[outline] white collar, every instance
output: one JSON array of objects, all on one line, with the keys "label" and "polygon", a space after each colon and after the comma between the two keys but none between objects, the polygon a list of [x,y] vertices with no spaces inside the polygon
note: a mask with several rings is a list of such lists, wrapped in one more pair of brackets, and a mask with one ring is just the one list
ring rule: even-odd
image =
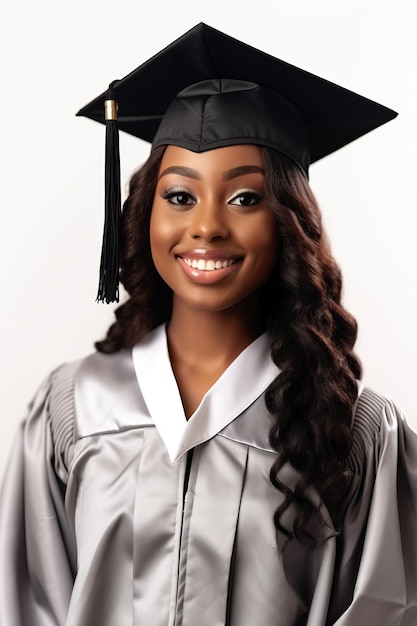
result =
[{"label": "white collar", "polygon": [[212,438],[229,424],[255,401],[265,390],[279,372],[270,355],[270,343],[267,333],[263,334],[252,343],[236,358],[204,396],[195,412],[187,422],[178,388],[170,363],[165,325],[161,325],[149,333],[132,350],[134,368],[141,392],[151,416],[167,449],[170,458],[173,463],[190,449]]}]

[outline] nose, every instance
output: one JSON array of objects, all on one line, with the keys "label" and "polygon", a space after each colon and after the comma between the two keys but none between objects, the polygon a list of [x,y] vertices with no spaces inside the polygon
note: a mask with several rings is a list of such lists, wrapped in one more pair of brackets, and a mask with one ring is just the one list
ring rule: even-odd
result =
[{"label": "nose", "polygon": [[224,207],[214,202],[201,203],[195,207],[193,214],[193,219],[190,225],[190,233],[193,239],[200,239],[209,242],[218,239],[226,239],[229,235],[229,227],[226,219]]}]

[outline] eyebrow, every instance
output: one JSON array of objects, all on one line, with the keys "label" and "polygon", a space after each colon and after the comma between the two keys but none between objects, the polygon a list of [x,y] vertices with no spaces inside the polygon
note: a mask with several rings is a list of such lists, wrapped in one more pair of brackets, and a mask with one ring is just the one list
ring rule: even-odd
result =
[{"label": "eyebrow", "polygon": [[203,177],[194,169],[183,166],[170,166],[163,171],[160,175],[158,180],[162,178],[162,177],[171,173],[179,174],[179,175],[199,180]]},{"label": "eyebrow", "polygon": [[232,179],[246,174],[253,173],[258,173],[264,175],[265,173],[264,168],[257,165],[246,165],[233,168],[227,171],[222,174],[222,181],[228,181]]},{"label": "eyebrow", "polygon": [[[222,181],[228,181],[240,176],[251,173],[257,173],[264,175],[265,173],[263,168],[257,165],[242,165],[223,172],[222,177]],[[161,173],[158,180],[164,176],[172,173],[198,180],[202,180],[202,176],[195,170],[191,168],[183,166],[170,166]]]}]

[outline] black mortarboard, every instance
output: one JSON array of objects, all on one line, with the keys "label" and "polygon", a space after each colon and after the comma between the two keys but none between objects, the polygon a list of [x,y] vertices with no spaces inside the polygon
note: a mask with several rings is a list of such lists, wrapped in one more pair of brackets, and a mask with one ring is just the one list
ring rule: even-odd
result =
[{"label": "black mortarboard", "polygon": [[[118,278],[118,226],[120,211],[120,181],[116,124],[119,129],[152,143],[154,147],[161,145],[176,145],[198,152],[228,145],[247,143],[270,147],[287,155],[307,176],[309,165],[395,117],[396,113],[390,109],[260,51],[202,23],[182,36],[121,80],[112,83],[110,92],[105,92],[79,111],[79,115],[107,124],[106,187],[106,217],[98,300],[117,300]],[[104,116],[105,102],[110,115]]]}]

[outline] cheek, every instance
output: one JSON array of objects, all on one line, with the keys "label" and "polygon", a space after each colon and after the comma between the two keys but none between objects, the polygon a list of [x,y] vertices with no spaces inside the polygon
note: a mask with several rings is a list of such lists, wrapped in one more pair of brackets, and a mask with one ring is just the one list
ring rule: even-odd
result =
[{"label": "cheek", "polygon": [[264,221],[263,228],[257,231],[256,245],[257,255],[257,264],[259,275],[262,281],[267,281],[274,272],[279,261],[281,242],[279,235],[278,226],[275,218]]},{"label": "cheek", "polygon": [[152,209],[150,221],[150,228],[149,232],[151,253],[152,259],[156,270],[164,282],[171,287],[172,272],[175,266],[173,263],[172,249],[178,242],[180,229],[179,226],[179,220],[175,219],[168,215],[164,207],[160,207],[156,201]]},{"label": "cheek", "polygon": [[149,233],[150,239],[150,243],[152,255],[154,254],[154,249],[157,245],[157,244],[159,237],[159,230],[157,217],[156,217],[154,208],[152,208],[151,216],[150,221],[150,227]]},{"label": "cheek", "polygon": [[260,254],[258,262],[258,268],[259,274],[264,281],[268,280],[275,270],[277,266],[279,261],[280,249],[280,244],[279,240],[275,239],[270,239],[264,242],[264,246],[260,250]]},{"label": "cheek", "polygon": [[163,268],[161,265],[161,261],[163,258],[163,251],[165,247],[164,243],[166,238],[166,234],[164,234],[163,222],[161,222],[159,212],[153,208],[152,210],[150,222],[150,241],[151,253],[154,264],[159,274],[163,273]]},{"label": "cheek", "polygon": [[264,215],[249,228],[247,233],[248,241],[248,249],[252,249],[266,266],[270,265],[274,268],[279,255],[280,245],[280,239],[277,221],[271,212]]},{"label": "cheek", "polygon": [[168,250],[173,235],[171,222],[165,218],[161,209],[154,205],[152,209],[150,223],[150,242],[152,255],[154,259]]}]

